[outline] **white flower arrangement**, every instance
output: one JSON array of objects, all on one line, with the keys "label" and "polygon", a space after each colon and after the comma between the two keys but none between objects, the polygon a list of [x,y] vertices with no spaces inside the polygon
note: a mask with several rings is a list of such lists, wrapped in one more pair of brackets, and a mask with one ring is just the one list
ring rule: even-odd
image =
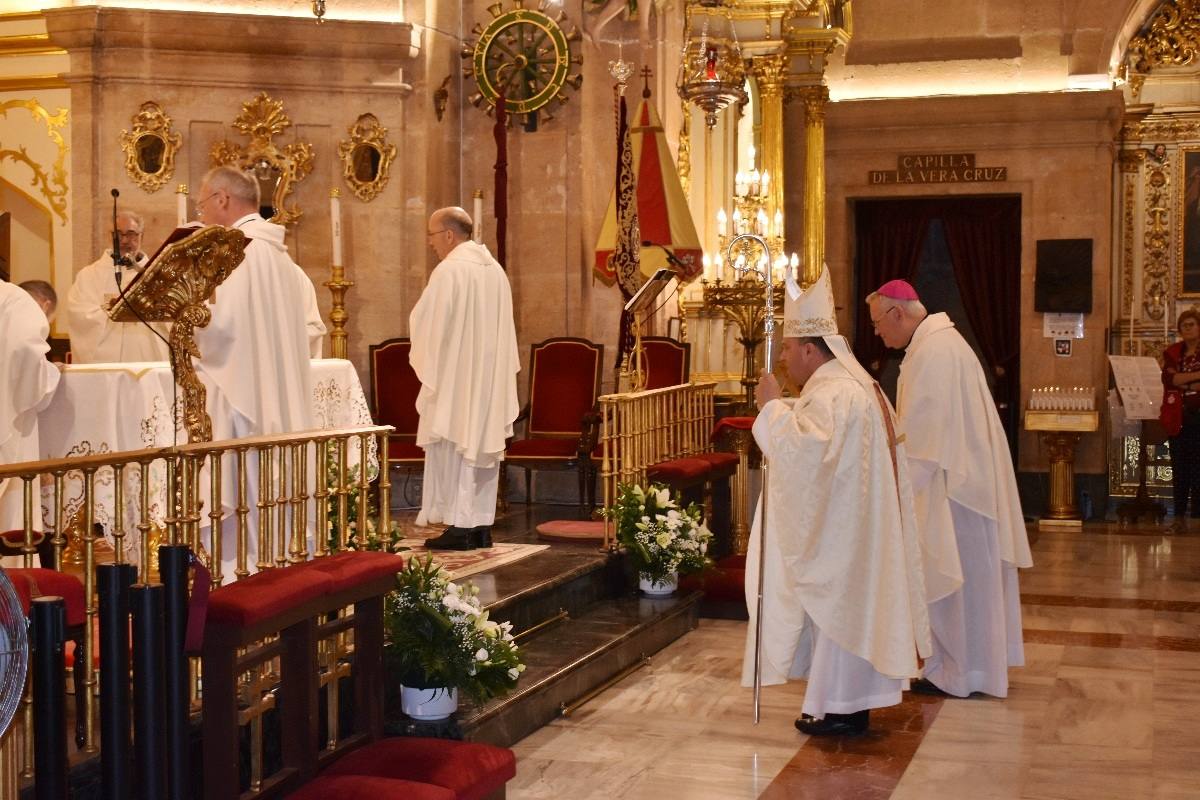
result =
[{"label": "white flower arrangement", "polygon": [[655,484],[646,489],[636,485],[623,485],[619,488],[617,500],[603,513],[615,522],[617,539],[626,548],[642,576],[659,584],[674,574],[685,574],[701,570],[708,566],[707,548],[712,536],[703,519],[700,509],[694,503],[682,508],[667,487]]},{"label": "white flower arrangement", "polygon": [[478,702],[506,694],[515,687],[519,676],[526,668],[519,658],[510,623],[492,621],[478,599],[478,589],[469,583],[462,586],[450,581],[444,571],[430,559],[420,560],[412,557],[397,577],[397,589],[389,595],[385,607],[385,651],[390,669],[399,672],[403,685],[418,688],[459,688]]}]

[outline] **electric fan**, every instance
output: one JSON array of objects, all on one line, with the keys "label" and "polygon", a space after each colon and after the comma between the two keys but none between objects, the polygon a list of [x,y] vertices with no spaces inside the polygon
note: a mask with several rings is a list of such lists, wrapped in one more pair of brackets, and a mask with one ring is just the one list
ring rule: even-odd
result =
[{"label": "electric fan", "polygon": [[27,621],[17,594],[6,571],[0,567],[0,736],[7,731],[21,701],[24,690],[29,653]]}]

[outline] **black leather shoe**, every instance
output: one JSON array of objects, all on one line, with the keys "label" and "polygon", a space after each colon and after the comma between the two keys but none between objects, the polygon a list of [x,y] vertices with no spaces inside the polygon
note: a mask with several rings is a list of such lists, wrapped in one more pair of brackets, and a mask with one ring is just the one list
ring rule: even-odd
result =
[{"label": "black leather shoe", "polygon": [[795,721],[796,728],[807,735],[814,736],[858,736],[867,732],[869,725],[869,709],[849,714],[828,714],[821,720],[805,715]]},{"label": "black leather shoe", "polygon": [[471,537],[474,548],[491,548],[493,544],[490,526],[478,526],[470,530]]},{"label": "black leather shoe", "polygon": [[910,682],[910,691],[917,694],[932,696],[945,697],[949,696],[948,693],[941,689],[930,681],[924,678],[921,678]]},{"label": "black leather shoe", "polygon": [[470,550],[476,548],[474,530],[452,526],[437,537],[425,540],[424,546],[429,549],[444,550]]}]

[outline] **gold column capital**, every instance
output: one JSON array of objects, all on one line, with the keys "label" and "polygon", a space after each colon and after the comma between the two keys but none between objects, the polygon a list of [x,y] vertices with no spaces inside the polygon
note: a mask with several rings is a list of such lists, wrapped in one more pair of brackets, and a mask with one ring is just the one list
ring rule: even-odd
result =
[{"label": "gold column capital", "polygon": [[754,77],[761,97],[778,96],[784,91],[784,82],[787,76],[787,59],[785,55],[779,53],[755,56],[750,59],[751,72]]},{"label": "gold column capital", "polygon": [[814,124],[814,117],[816,122],[823,123],[825,107],[829,100],[829,88],[822,83],[803,85],[791,85],[786,88],[785,101],[799,101],[804,104],[806,115],[806,124]]}]

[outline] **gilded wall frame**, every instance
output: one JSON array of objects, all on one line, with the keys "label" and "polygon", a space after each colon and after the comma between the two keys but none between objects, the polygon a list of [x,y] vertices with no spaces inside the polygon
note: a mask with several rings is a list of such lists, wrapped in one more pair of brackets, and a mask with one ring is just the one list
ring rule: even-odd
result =
[{"label": "gilded wall frame", "polygon": [[125,155],[125,167],[128,175],[138,186],[148,193],[154,193],[172,178],[175,168],[175,157],[182,143],[182,135],[172,129],[172,120],[156,102],[148,101],[143,103],[136,114],[131,118],[132,131],[122,130],[120,137],[121,145]]},{"label": "gilded wall frame", "polygon": [[1176,229],[1176,297],[1200,299],[1200,148],[1185,148],[1179,150],[1179,160],[1175,219]]},{"label": "gilded wall frame", "polygon": [[348,130],[351,139],[340,141],[338,148],[338,154],[343,166],[343,178],[356,196],[364,202],[369,202],[379,195],[388,182],[391,164],[397,152],[396,146],[386,141],[387,130],[372,113],[363,113]]},{"label": "gilded wall frame", "polygon": [[210,150],[210,162],[213,167],[229,165],[254,174],[262,192],[262,206],[272,209],[271,222],[284,225],[298,221],[303,213],[295,204],[288,205],[288,200],[296,185],[312,172],[314,160],[312,143],[296,140],[281,148],[273,140],[293,125],[283,108],[283,103],[270,97],[266,92],[260,92],[256,97],[244,103],[232,127],[250,139],[249,145],[238,145],[225,140],[214,143]]}]

